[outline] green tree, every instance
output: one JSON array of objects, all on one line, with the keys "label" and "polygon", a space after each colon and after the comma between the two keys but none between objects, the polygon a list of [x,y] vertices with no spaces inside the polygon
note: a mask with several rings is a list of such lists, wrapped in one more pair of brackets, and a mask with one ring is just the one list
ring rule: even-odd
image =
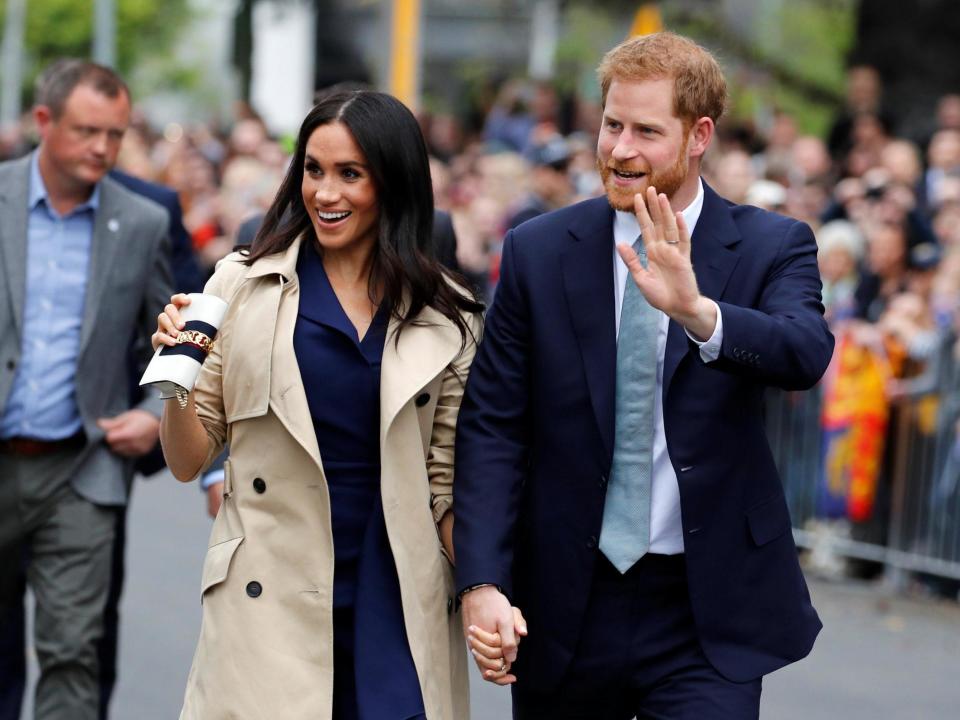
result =
[{"label": "green tree", "polygon": [[[188,81],[172,54],[179,33],[191,17],[190,0],[116,0],[117,18],[117,70],[129,79],[133,71],[146,60],[167,68],[165,80],[180,82]],[[25,100],[29,100],[33,81],[46,65],[60,56],[89,57],[92,49],[94,4],[92,0],[29,0],[26,13],[24,85]],[[6,0],[0,0],[0,17],[5,19]],[[158,79],[152,74],[151,83]]]},{"label": "green tree", "polygon": [[[855,39],[855,22],[860,0],[769,0],[762,2],[742,0],[645,0],[659,7],[665,28],[692,37],[717,53],[731,87],[734,104],[730,111],[733,118],[753,118],[767,114],[773,107],[784,110],[795,116],[804,132],[823,133],[842,101],[845,58]],[[570,0],[567,6],[567,35],[558,49],[558,66],[572,63],[581,69],[595,67],[603,54],[597,50],[600,22],[612,23],[619,32],[605,49],[625,38],[641,0]]]}]

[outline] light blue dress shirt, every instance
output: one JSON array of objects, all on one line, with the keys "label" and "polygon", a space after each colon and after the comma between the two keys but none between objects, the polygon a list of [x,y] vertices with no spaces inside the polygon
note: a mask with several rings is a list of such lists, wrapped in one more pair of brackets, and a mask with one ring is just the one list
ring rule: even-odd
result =
[{"label": "light blue dress shirt", "polygon": [[64,439],[77,433],[82,428],[82,420],[77,406],[75,382],[95,216],[99,201],[99,186],[95,187],[90,199],[62,217],[52,207],[38,167],[38,152],[34,152],[31,162],[28,214],[26,280],[21,356],[9,398],[0,421],[0,438],[19,436],[45,440]]}]

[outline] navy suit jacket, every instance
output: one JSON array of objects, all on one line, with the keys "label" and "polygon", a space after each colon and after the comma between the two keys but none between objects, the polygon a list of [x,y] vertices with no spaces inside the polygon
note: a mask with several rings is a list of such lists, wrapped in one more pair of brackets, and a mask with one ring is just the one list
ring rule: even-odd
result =
[{"label": "navy suit jacket", "polygon": [[144,180],[114,169],[109,175],[132,191],[161,205],[167,212],[170,218],[171,264],[175,292],[189,293],[194,292],[202,292],[205,283],[195,259],[189,234],[184,225],[181,205],[176,191],[166,186]]},{"label": "navy suit jacket", "polygon": [[[616,346],[614,301],[613,212],[603,197],[537,217],[509,232],[504,240],[500,285],[487,317],[483,340],[471,369],[458,422],[454,503],[457,589],[480,583],[499,584],[528,619],[529,637],[522,642],[516,671],[520,681],[547,692],[558,683],[575,650],[590,590],[613,451]],[[762,404],[766,386],[805,390],[818,382],[832,355],[833,339],[823,319],[814,235],[806,224],[752,207],[732,205],[705,186],[705,202],[692,239],[692,261],[702,294],[718,302],[724,320],[721,357],[706,365],[680,325],[670,322],[664,360],[663,405],[668,453],[678,478],[690,597],[698,633],[706,656],[721,674],[734,681],[751,680],[807,655],[821,626],[799,568],[785,496],[765,436]]]}]

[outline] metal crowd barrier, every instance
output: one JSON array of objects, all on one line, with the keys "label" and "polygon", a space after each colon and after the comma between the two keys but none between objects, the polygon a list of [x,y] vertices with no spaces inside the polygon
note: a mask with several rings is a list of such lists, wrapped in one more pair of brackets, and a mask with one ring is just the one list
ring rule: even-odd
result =
[{"label": "metal crowd barrier", "polygon": [[801,548],[824,550],[837,556],[879,562],[885,566],[885,575],[894,585],[903,586],[912,574],[921,573],[960,580],[960,391],[960,364],[951,352],[946,352],[933,387],[907,394],[891,403],[882,464],[871,518],[864,522],[822,521],[819,499],[824,478],[825,433],[822,420],[823,400],[821,387],[804,393],[769,390],[766,408],[767,431],[771,449],[780,471],[793,522],[795,539]]}]

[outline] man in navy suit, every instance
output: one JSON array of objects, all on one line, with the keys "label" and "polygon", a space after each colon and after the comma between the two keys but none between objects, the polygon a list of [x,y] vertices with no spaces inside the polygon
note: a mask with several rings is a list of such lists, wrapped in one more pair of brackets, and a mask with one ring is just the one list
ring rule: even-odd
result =
[{"label": "man in navy suit", "polygon": [[[472,367],[459,417],[456,449],[455,538],[457,583],[468,641],[486,680],[513,685],[514,718],[616,720],[629,718],[736,719],[758,717],[762,676],[807,655],[821,626],[800,571],[785,498],[765,437],[761,403],[767,386],[804,390],[818,382],[832,354],[833,340],[824,321],[814,235],[804,223],[719,198],[699,177],[701,162],[725,106],[726,84],[715,58],[694,43],[666,32],[627,41],[609,52],[599,68],[604,112],[597,157],[607,195],[538,217],[509,232],[504,241],[500,286],[487,316],[484,338]],[[515,617],[510,604],[521,608],[527,623]]]}]

